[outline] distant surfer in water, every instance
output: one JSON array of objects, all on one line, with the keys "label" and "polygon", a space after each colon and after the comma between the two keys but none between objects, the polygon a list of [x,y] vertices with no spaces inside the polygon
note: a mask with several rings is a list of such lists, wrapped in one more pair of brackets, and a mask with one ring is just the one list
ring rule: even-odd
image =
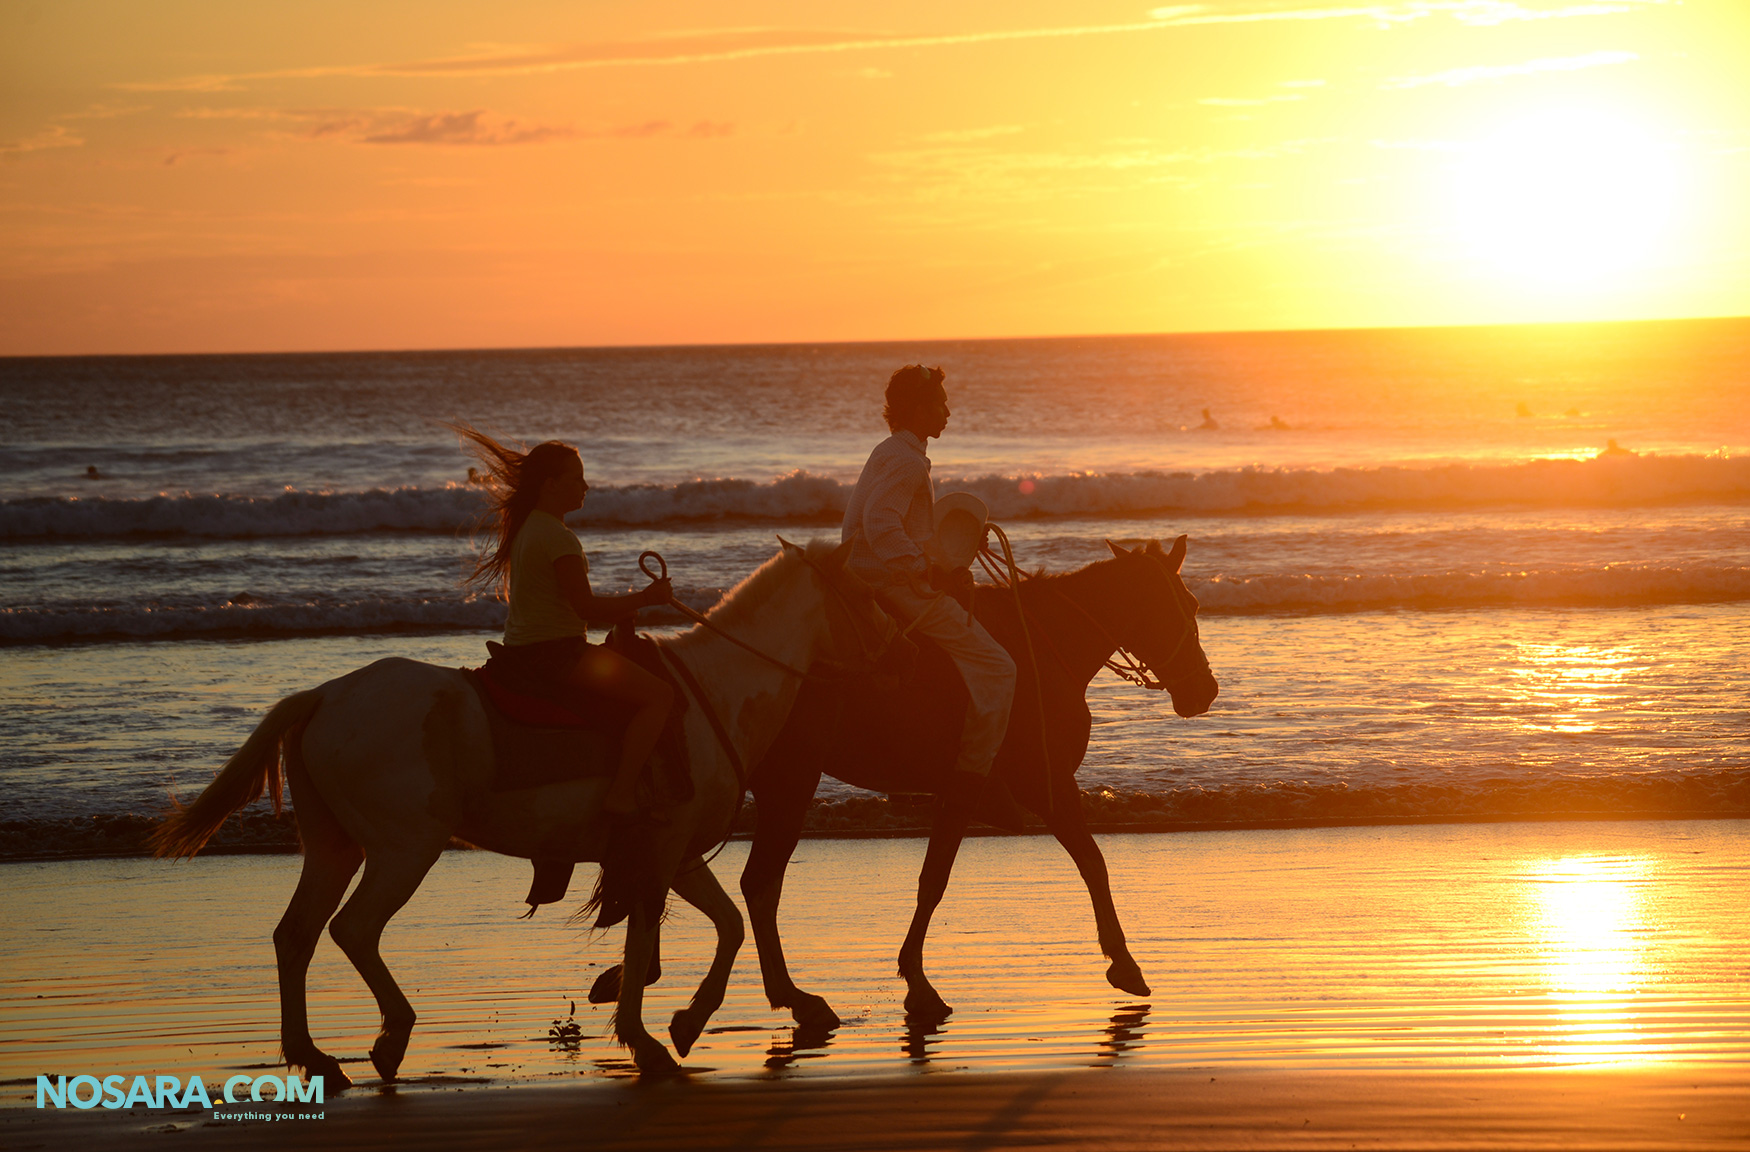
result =
[{"label": "distant surfer in water", "polygon": [[943,433],[950,414],[942,369],[911,364],[894,372],[886,388],[883,414],[892,434],[872,450],[849,500],[842,526],[842,539],[853,542],[847,567],[875,588],[886,607],[917,633],[931,639],[953,660],[970,694],[959,754],[944,795],[976,796],[982,790],[1007,729],[1017,671],[1012,657],[954,597],[971,592],[972,576],[967,568],[946,569],[930,561],[925,546],[937,535],[927,442]]},{"label": "distant surfer in water", "polygon": [[1218,422],[1214,419],[1209,408],[1204,408],[1202,410],[1203,422],[1198,426],[1198,430],[1207,431],[1212,431],[1219,430],[1220,426]]},{"label": "distant surfer in water", "polygon": [[1615,439],[1608,439],[1606,449],[1599,453],[1597,458],[1602,459],[1608,457],[1626,457],[1633,458],[1638,457],[1639,453],[1619,446]]},{"label": "distant surfer in water", "polygon": [[85,478],[91,480],[97,480],[106,478],[95,465],[89,465],[85,472]]}]

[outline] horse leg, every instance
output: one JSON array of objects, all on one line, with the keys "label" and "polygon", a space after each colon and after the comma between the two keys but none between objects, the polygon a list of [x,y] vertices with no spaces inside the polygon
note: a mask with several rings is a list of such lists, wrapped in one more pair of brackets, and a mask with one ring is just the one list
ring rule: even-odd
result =
[{"label": "horse leg", "polygon": [[753,781],[758,817],[752,847],[739,882],[751,922],[766,995],[772,1008],[788,1008],[799,1025],[827,1031],[840,1027],[842,1022],[824,998],[798,989],[789,972],[777,921],[785,872],[798,843],[804,818],[820,779],[819,770],[808,771],[769,757]]},{"label": "horse leg", "polygon": [[721,1005],[736,956],[744,940],[744,929],[741,913],[704,862],[696,857],[683,864],[671,887],[674,891],[711,920],[717,931],[717,945],[711,966],[688,1007],[676,1012],[671,1020],[670,1037],[680,1057],[687,1056],[709,1018]]},{"label": "horse leg", "polygon": [[944,894],[957,854],[986,778],[972,773],[955,771],[941,795],[919,881],[917,907],[898,959],[899,974],[906,980],[908,988],[905,1004],[908,1020],[940,1020],[950,1015],[953,1009],[942,1000],[923,972],[923,945],[933,913]]},{"label": "horse leg", "polygon": [[631,1049],[639,1071],[645,1075],[664,1075],[679,1072],[679,1066],[663,1045],[648,1033],[642,1021],[644,983],[640,976],[647,971],[656,940],[657,917],[639,900],[628,916],[621,984],[613,1020],[614,1035],[620,1044]]},{"label": "horse leg", "polygon": [[328,927],[331,935],[359,972],[377,1001],[382,1016],[382,1028],[370,1052],[371,1061],[384,1082],[394,1081],[417,1016],[379,954],[380,935],[387,922],[410,898],[440,854],[445,843],[444,839],[422,849],[382,850],[367,854],[364,873],[357,889]]},{"label": "horse leg", "polygon": [[1095,916],[1099,943],[1103,955],[1112,959],[1106,977],[1112,986],[1136,996],[1149,996],[1151,991],[1130,951],[1112,899],[1107,867],[1098,845],[1086,827],[1078,791],[1061,789],[1047,821],[1050,830],[1075,863],[1089,892]]},{"label": "horse leg", "polygon": [[336,1059],[317,1048],[309,1032],[306,997],[306,974],[322,929],[341,902],[347,887],[363,859],[363,851],[335,826],[332,830],[309,828],[304,805],[298,808],[305,862],[295,894],[273,934],[280,988],[282,1053],[289,1066],[301,1068],[311,1077],[321,1076],[331,1091],[351,1086]]}]

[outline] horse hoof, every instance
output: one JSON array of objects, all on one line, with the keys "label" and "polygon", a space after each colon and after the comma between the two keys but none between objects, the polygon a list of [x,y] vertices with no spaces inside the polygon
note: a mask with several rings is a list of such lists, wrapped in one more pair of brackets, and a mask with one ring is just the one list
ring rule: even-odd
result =
[{"label": "horse hoof", "polygon": [[683,1009],[675,1013],[671,1019],[670,1032],[671,1040],[677,1053],[684,1058],[690,1053],[692,1047],[703,1030],[703,1021],[687,1010]]},{"label": "horse hoof", "polygon": [[925,988],[909,991],[904,1002],[907,1022],[930,1021],[939,1021],[945,1019],[952,1014],[953,1009],[941,999],[934,989],[926,985]]},{"label": "horse hoof", "polygon": [[654,1078],[680,1075],[681,1067],[661,1044],[652,1040],[646,1045],[640,1045],[635,1051],[634,1061],[641,1076]]},{"label": "horse hoof", "polygon": [[1114,987],[1136,996],[1149,996],[1153,993],[1134,961],[1128,962],[1114,961],[1109,968],[1107,974],[1108,981]]},{"label": "horse hoof", "polygon": [[588,994],[588,1002],[593,1004],[616,1003],[620,995],[622,966],[617,963],[599,975],[593,983]]},{"label": "horse hoof", "polygon": [[800,1027],[816,1031],[831,1031],[841,1027],[842,1021],[826,1001],[820,996],[802,993],[797,996],[791,1006],[792,1017]]},{"label": "horse hoof", "polygon": [[398,1069],[405,1055],[410,1033],[386,1030],[380,1034],[369,1055],[374,1067],[385,1084],[396,1081]]},{"label": "horse hoof", "polygon": [[352,1086],[352,1082],[342,1070],[337,1059],[322,1052],[315,1052],[306,1058],[288,1061],[288,1066],[301,1068],[309,1080],[321,1077],[326,1092],[344,1091]]}]

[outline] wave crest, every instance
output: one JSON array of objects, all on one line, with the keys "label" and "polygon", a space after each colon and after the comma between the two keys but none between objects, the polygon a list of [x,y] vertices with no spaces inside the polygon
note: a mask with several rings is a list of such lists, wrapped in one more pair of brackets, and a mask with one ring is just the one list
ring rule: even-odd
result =
[{"label": "wave crest", "polygon": [[[938,490],[965,489],[982,497],[996,520],[1040,517],[1271,514],[1335,514],[1359,510],[1457,507],[1469,505],[1614,506],[1750,500],[1750,459],[1687,456],[1588,460],[1541,460],[1522,464],[1326,470],[1244,468],[1201,473],[1072,474],[938,479]],[[384,531],[453,532],[474,527],[487,509],[482,490],[464,485],[343,492],[290,491],[273,497],[183,494],[130,498],[27,498],[0,502],[0,539],[172,535],[230,538],[354,534]],[[731,478],[693,480],[675,484],[592,488],[586,510],[569,518],[577,525],[654,525],[671,522],[752,520],[827,523],[842,517],[851,485],[799,470],[770,482]]]}]

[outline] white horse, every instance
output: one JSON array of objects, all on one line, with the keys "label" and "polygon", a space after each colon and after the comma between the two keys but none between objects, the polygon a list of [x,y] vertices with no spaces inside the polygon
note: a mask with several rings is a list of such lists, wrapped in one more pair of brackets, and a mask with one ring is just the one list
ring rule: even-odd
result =
[{"label": "white horse", "polygon": [[[395,1079],[416,1015],[378,953],[385,923],[409,900],[452,837],[510,856],[600,862],[613,828],[600,815],[609,780],[598,776],[512,792],[492,791],[493,757],[486,714],[460,671],[391,657],[280,701],[192,805],[173,814],[153,837],[158,855],[193,856],[230,814],[270,788],[279,804],[282,756],[305,858],[298,888],[273,935],[280,983],[283,1058],[336,1088],[350,1084],[336,1060],[316,1047],[307,1029],[306,972],[324,924],[373,992],[383,1025],[369,1056],[385,1082]],[[691,1003],[671,1021],[671,1037],[683,1057],[720,1003],[743,933],[742,916],[699,855],[727,836],[743,786],[737,766],[759,762],[785,721],[802,682],[796,672],[824,659],[873,661],[895,632],[864,587],[842,569],[849,546],[781,544],[781,551],[729,593],[700,626],[661,644],[666,660],[685,664],[709,697],[687,710],[684,729],[695,795],[650,833],[656,892],[670,888],[710,918],[718,932],[715,958]],[[641,1022],[643,979],[623,978],[613,1028],[643,1073],[673,1072],[678,1065]],[[622,973],[645,974],[654,951],[657,917],[637,900],[628,920]],[[340,902],[361,862],[365,873],[343,908]],[[726,729],[719,738],[707,707]]]}]

